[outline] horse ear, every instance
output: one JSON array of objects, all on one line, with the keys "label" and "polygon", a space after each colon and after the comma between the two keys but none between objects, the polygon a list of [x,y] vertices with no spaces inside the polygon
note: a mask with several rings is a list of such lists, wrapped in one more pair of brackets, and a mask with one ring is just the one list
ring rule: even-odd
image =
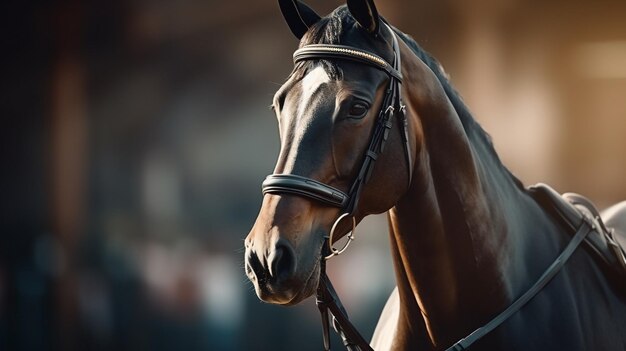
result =
[{"label": "horse ear", "polygon": [[305,4],[297,0],[279,0],[279,5],[282,13],[288,25],[295,36],[300,40],[309,28],[320,20],[320,16]]},{"label": "horse ear", "polygon": [[374,0],[347,0],[347,5],[350,12],[355,19],[359,24],[362,27],[372,34],[378,33],[380,21],[378,13],[373,1]]}]

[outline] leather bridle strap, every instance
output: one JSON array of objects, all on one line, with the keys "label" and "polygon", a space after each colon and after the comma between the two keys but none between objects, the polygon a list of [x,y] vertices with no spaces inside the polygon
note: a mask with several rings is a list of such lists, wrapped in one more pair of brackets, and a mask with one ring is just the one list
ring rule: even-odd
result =
[{"label": "leather bridle strap", "polygon": [[[320,276],[317,289],[316,298],[316,304],[319,310],[322,319],[323,341],[323,346],[325,351],[331,350],[329,330],[329,324],[332,318],[333,327],[340,336],[345,347],[349,351],[374,351],[352,323],[349,320],[347,313],[340,300],[325,270],[326,261],[322,259],[320,262]],[[328,254],[328,249],[323,249],[323,255]]]},{"label": "leather bridle strap", "polygon": [[266,177],[262,185],[263,193],[290,193],[310,198],[326,204],[332,206],[343,208],[347,204],[349,196],[340,190],[309,178],[295,175],[285,174],[273,174]]},{"label": "leather bridle strap", "polygon": [[303,60],[316,59],[339,59],[355,61],[359,63],[368,64],[384,71],[390,76],[401,82],[402,76],[399,66],[393,66],[379,56],[369,52],[350,46],[330,44],[309,44],[295,51],[293,55],[294,62],[298,62]]},{"label": "leather bridle strap", "polygon": [[580,244],[590,232],[597,229],[593,221],[583,216],[583,220],[574,236],[566,247],[562,252],[543,274],[535,284],[515,301],[505,310],[498,315],[485,325],[477,329],[466,337],[460,340],[445,351],[460,351],[468,349],[474,343],[492,331],[503,323],[526,304],[542,290],[562,268]]}]

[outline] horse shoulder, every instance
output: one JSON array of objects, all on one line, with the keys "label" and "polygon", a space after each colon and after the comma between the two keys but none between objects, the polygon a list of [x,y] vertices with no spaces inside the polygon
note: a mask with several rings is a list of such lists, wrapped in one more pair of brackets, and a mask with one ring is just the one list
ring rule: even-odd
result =
[{"label": "horse shoulder", "polygon": [[400,308],[400,300],[397,286],[392,292],[385,305],[382,312],[374,332],[371,343],[373,349],[377,351],[384,350],[390,350],[392,346],[394,339],[398,321]]}]

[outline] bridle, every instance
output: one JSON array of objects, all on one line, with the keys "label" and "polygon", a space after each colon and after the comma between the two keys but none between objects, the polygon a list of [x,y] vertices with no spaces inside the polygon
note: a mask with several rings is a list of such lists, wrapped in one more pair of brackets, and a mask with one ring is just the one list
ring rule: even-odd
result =
[{"label": "bridle", "polygon": [[[345,251],[353,239],[356,222],[354,215],[361,193],[373,170],[375,162],[383,150],[389,134],[394,116],[398,118],[408,170],[408,181],[410,186],[412,175],[412,165],[405,108],[401,99],[401,65],[399,45],[396,35],[389,25],[380,21],[392,34],[394,59],[392,66],[377,55],[358,48],[340,45],[320,44],[307,45],[295,51],[293,55],[294,63],[305,60],[324,59],[348,60],[372,66],[385,72],[389,77],[389,83],[362,164],[355,180],[347,193],[316,180],[303,176],[291,174],[274,174],[267,176],[262,185],[262,194],[293,194],[311,199],[326,205],[341,208],[343,212],[334,223],[322,249],[322,259],[320,263],[320,276],[316,296],[316,302],[322,318],[324,350],[330,350],[329,324],[332,316],[333,327],[340,336],[346,349],[350,351],[373,351],[368,342],[363,338],[350,321],[325,271],[326,260]],[[484,325],[449,347],[446,351],[459,351],[468,349],[472,344],[498,327],[533,298],[557,274],[580,244],[590,232],[599,230],[593,220],[583,216],[572,239],[561,253],[533,286],[518,298],[507,308]],[[340,250],[332,246],[334,233],[342,220],[349,217],[352,219],[352,229],[348,235],[348,241]]]},{"label": "bridle", "polygon": [[[382,104],[375,123],[369,144],[356,177],[347,193],[317,180],[294,174],[274,174],[267,176],[262,185],[262,194],[295,194],[324,204],[342,209],[342,213],[334,223],[322,251],[320,279],[317,290],[316,302],[322,316],[324,345],[324,350],[330,350],[329,324],[331,313],[334,328],[341,337],[347,350],[373,350],[351,323],[325,271],[325,261],[345,251],[354,238],[354,232],[356,225],[354,214],[364,187],[371,175],[377,158],[383,151],[391,129],[393,125],[392,121],[395,116],[401,129],[404,152],[407,164],[409,187],[412,176],[412,163],[405,112],[405,107],[401,98],[401,83],[402,79],[400,51],[396,35],[388,24],[381,22],[391,32],[394,57],[392,65],[376,54],[354,47],[341,45],[319,44],[306,45],[294,52],[293,57],[294,63],[306,60],[328,59],[337,60],[346,60],[368,65],[383,71],[388,75],[389,81]],[[351,218],[352,228],[348,235],[348,240],[340,250],[332,246],[334,235],[339,223],[346,218]]]},{"label": "bridle", "polygon": [[[358,203],[364,186],[370,178],[377,158],[383,151],[391,129],[393,125],[392,121],[393,117],[397,117],[401,131],[408,171],[408,181],[410,186],[412,174],[412,163],[404,105],[401,98],[401,87],[402,75],[400,71],[401,64],[400,53],[397,37],[393,31],[388,25],[384,24],[392,34],[393,42],[394,61],[392,66],[379,56],[364,50],[350,46],[323,44],[315,44],[307,45],[295,51],[293,55],[294,64],[306,60],[325,59],[346,60],[365,64],[384,71],[389,77],[389,81],[383,101],[374,126],[370,141],[357,176],[347,193],[334,187],[304,176],[291,174],[274,174],[267,176],[262,185],[263,194],[278,194],[287,193],[306,197],[326,205],[341,208],[342,213],[335,222],[330,233],[328,241],[330,254],[325,256],[327,259],[343,252],[354,238],[354,228],[356,224],[356,220],[353,215]],[[352,225],[353,229],[348,235],[348,240],[342,249],[332,247],[334,233],[340,222],[347,218],[352,218]]]}]

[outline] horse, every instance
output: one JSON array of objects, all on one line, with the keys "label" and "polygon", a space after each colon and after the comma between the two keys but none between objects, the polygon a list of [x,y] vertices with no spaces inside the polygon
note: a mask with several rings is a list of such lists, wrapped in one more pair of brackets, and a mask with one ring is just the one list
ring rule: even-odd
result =
[{"label": "horse", "polygon": [[[396,285],[383,310],[370,344],[374,350],[421,350],[464,349],[470,345],[458,342],[487,325],[492,327],[471,345],[472,350],[626,350],[626,291],[623,280],[615,279],[589,249],[577,249],[571,242],[592,232],[609,232],[614,247],[626,246],[626,201],[613,206],[598,216],[584,216],[580,226],[571,226],[536,194],[541,192],[524,186],[501,162],[487,133],[481,128],[450,83],[440,64],[411,38],[386,22],[378,13],[373,0],[350,0],[323,18],[298,0],[279,0],[279,4],[289,28],[300,41],[292,73],[275,94],[272,105],[277,118],[281,146],[274,172],[263,184],[264,198],[257,218],[245,242],[245,270],[262,302],[292,306],[319,292],[326,260],[342,251],[330,246],[342,237],[352,238],[354,227],[367,215],[387,212]],[[496,325],[492,324],[503,311],[511,312]],[[528,297],[520,308],[520,297]]]}]

